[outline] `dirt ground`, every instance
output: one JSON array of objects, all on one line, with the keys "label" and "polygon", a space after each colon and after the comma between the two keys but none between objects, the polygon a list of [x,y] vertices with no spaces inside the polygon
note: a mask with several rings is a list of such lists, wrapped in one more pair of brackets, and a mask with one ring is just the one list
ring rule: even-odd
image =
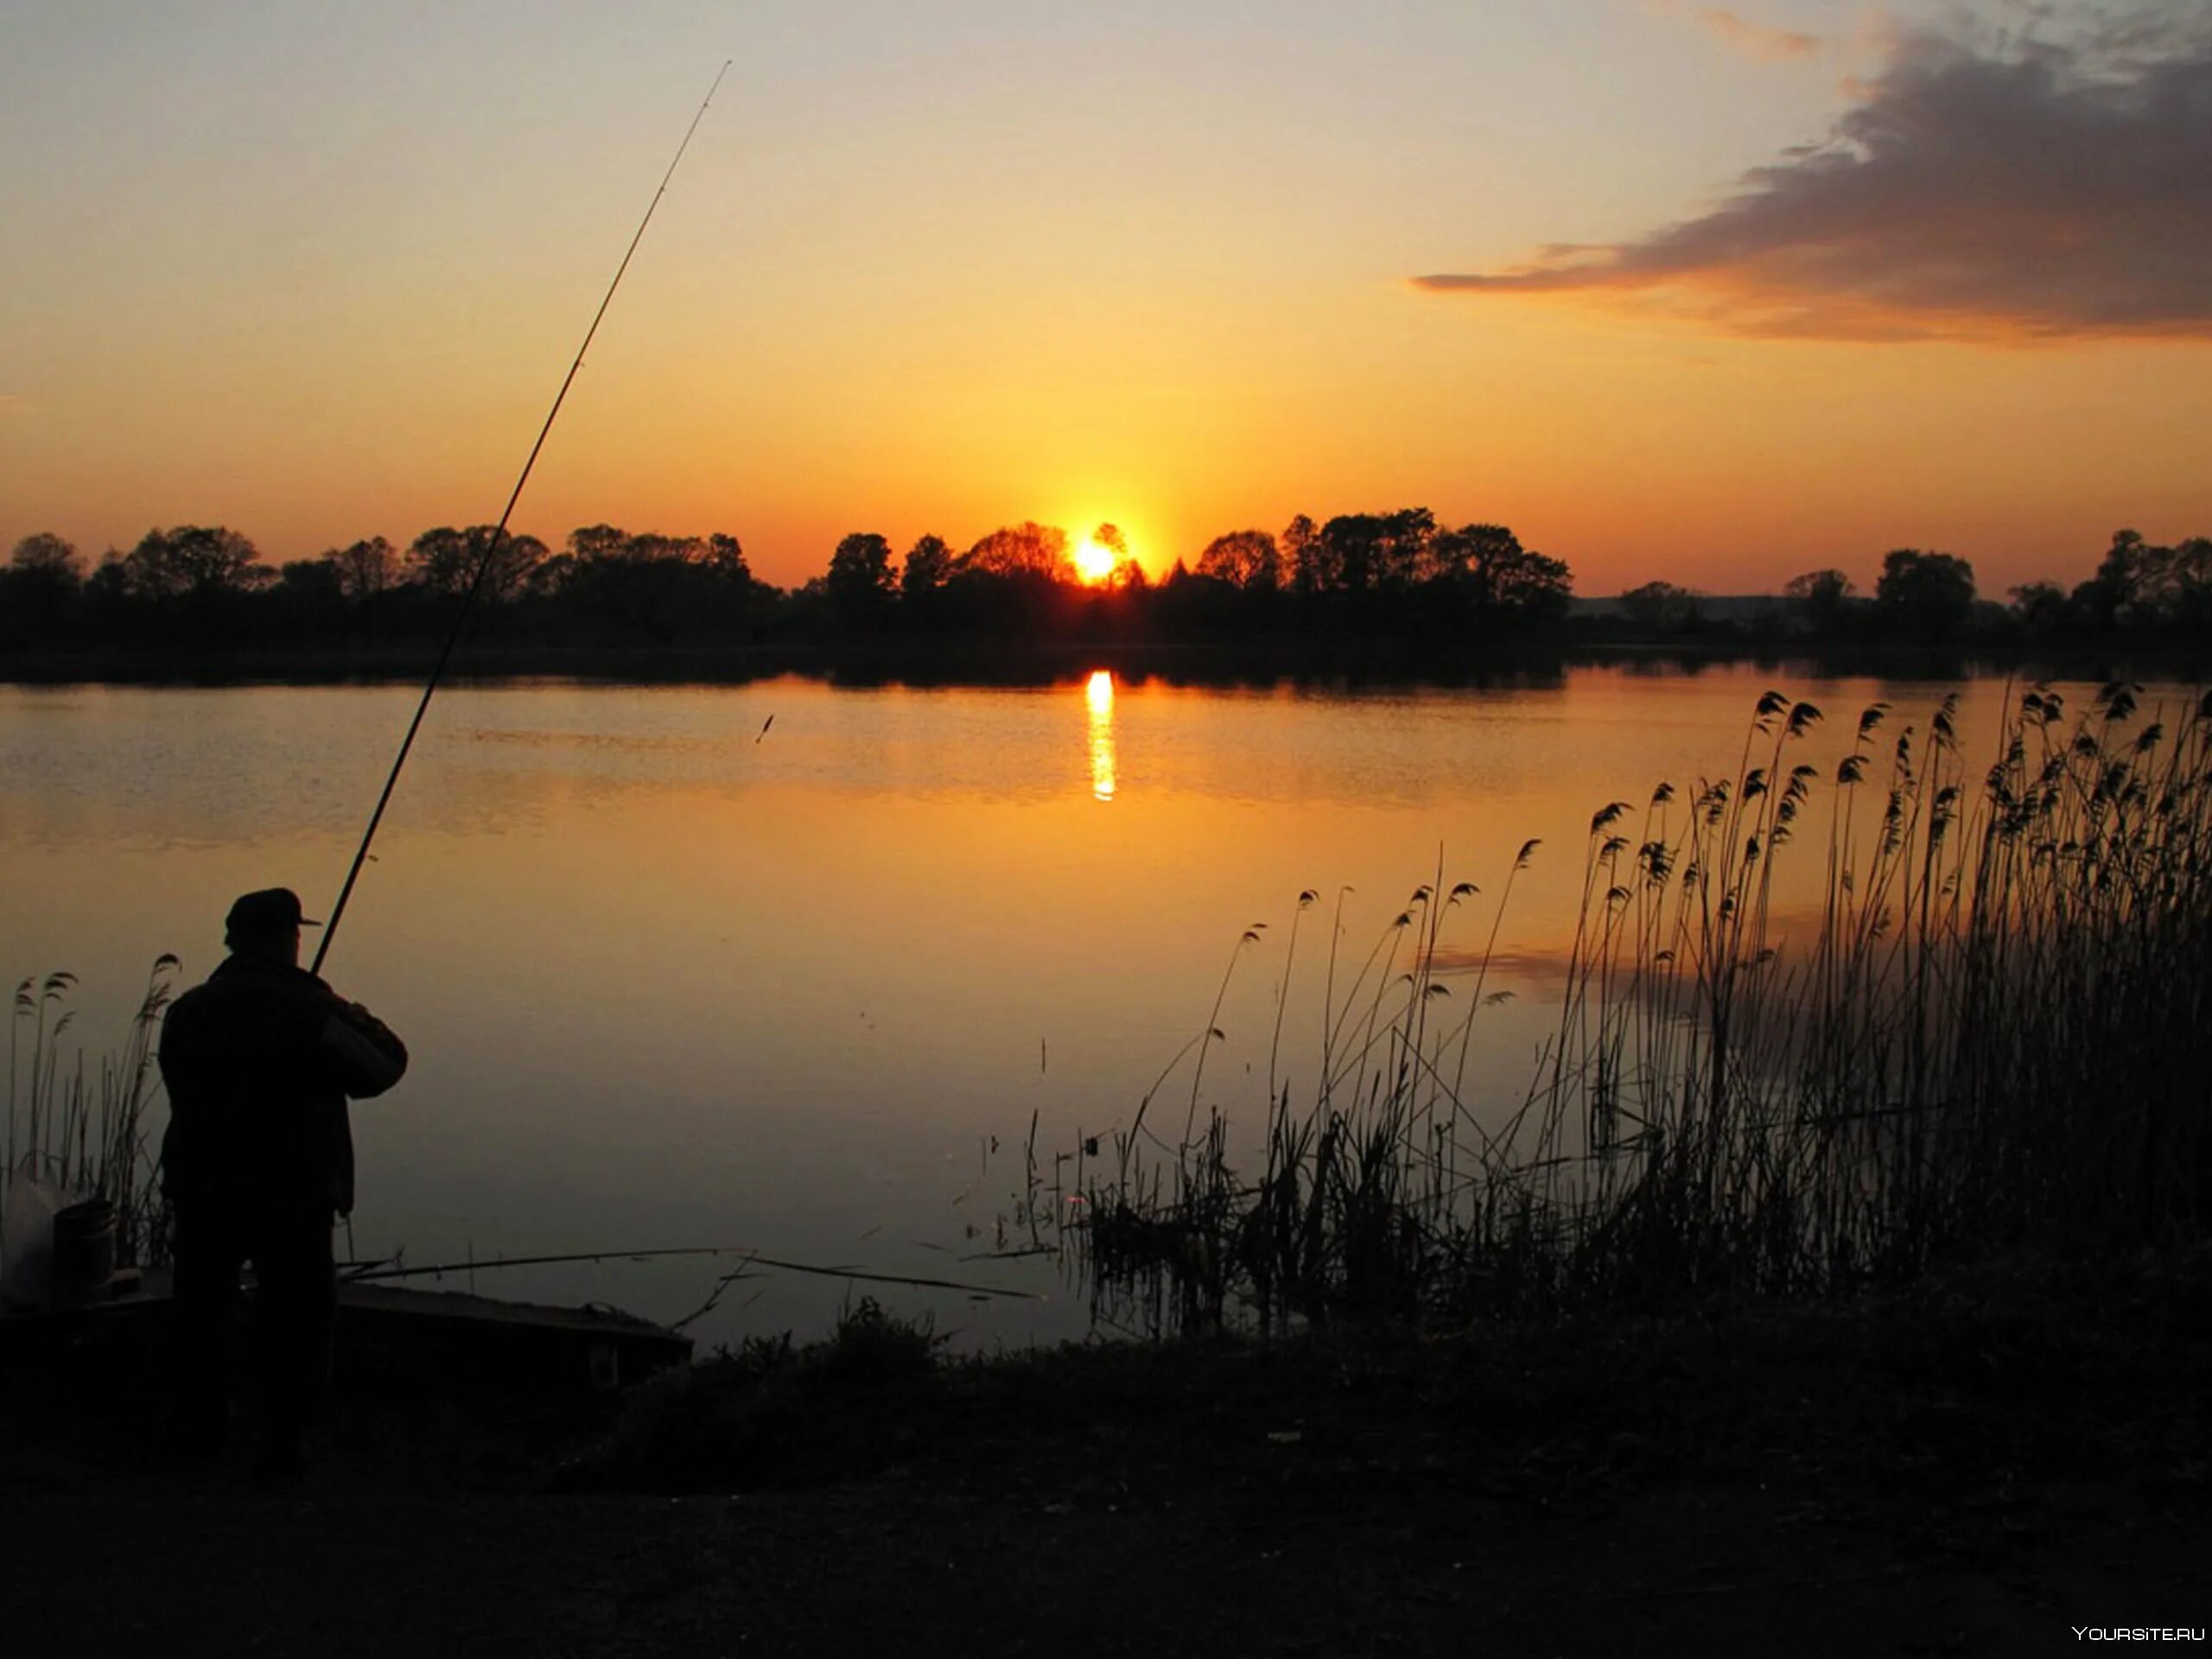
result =
[{"label": "dirt ground", "polygon": [[2034,1654],[2081,1649],[2075,1626],[2203,1628],[2212,1610],[2205,1424],[2212,1383],[2204,1262],[2118,1268],[1998,1270],[1850,1307],[1601,1319],[1443,1342],[1347,1332],[1267,1348],[1227,1342],[1103,1348],[930,1369],[797,1363],[765,1387],[744,1367],[706,1368],[631,1400],[621,1420],[480,1400],[341,1397],[316,1471],[296,1489],[257,1487],[244,1458],[197,1472],[149,1466],[148,1433],[115,1400],[15,1400],[0,1420],[0,1532],[8,1654]]},{"label": "dirt ground", "polygon": [[1637,1492],[1573,1510],[1469,1496],[1405,1510],[1386,1494],[1329,1509],[1226,1501],[1090,1507],[927,1490],[887,1480],[802,1493],[689,1498],[133,1494],[125,1499],[14,1494],[0,1510],[10,1565],[10,1652],[28,1655],[170,1651],[270,1655],[1179,1654],[1614,1654],[1625,1650],[1831,1655],[2057,1652],[2073,1647],[2075,1624],[2205,1623],[2204,1512],[2145,1507],[2126,1494],[2088,1491],[2038,1495],[2031,1513],[1950,1516],[1920,1535],[1899,1535],[1827,1514],[1820,1495],[1784,1489]]}]

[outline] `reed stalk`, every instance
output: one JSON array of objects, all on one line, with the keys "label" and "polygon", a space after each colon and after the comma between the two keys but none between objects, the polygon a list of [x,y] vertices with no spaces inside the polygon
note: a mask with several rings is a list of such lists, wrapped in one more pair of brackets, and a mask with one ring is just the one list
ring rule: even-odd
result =
[{"label": "reed stalk", "polygon": [[[1592,817],[1556,1020],[1516,1110],[1486,1126],[1465,1094],[1468,1063],[1507,899],[1535,842],[1510,865],[1458,1020],[1432,1017],[1456,988],[1436,972],[1446,913],[1474,910],[1474,883],[1419,887],[1340,995],[1332,931],[1314,1084],[1301,1107],[1272,1039],[1266,1122],[1248,1150],[1218,1108],[1166,1159],[1145,1156],[1128,1135],[1110,1180],[1093,1173],[1067,1241],[1101,1308],[1154,1330],[1382,1317],[1451,1320],[1567,1301],[1827,1294],[2012,1249],[2120,1250],[2202,1241],[2212,1190],[2212,696],[2142,721],[2139,687],[2107,686],[2078,715],[2041,685],[2012,702],[1985,764],[1962,753],[1955,698],[1895,735],[1878,795],[1867,795],[1887,704],[1862,711],[1847,753],[1831,769],[1802,759],[1822,711],[1772,691],[1758,701],[1733,775],[1700,781],[1680,814],[1671,784],[1652,792],[1632,842],[1624,802]],[[1777,908],[1800,885],[1792,859],[1823,786],[1831,790],[1808,906]],[[1201,1109],[1202,1062],[1192,1065],[1190,1122]]]},{"label": "reed stalk", "polygon": [[0,1180],[0,1205],[6,1205],[6,1187],[17,1173],[32,1174],[68,1198],[102,1197],[115,1205],[118,1265],[157,1265],[167,1259],[169,1219],[157,1179],[158,1147],[150,1145],[149,1110],[161,1089],[156,1052],[160,1023],[171,996],[178,958],[165,953],[152,964],[144,993],[118,1050],[99,1056],[96,1070],[88,1071],[81,1046],[72,1051],[65,1071],[63,1037],[73,1027],[75,1011],[66,1005],[78,981],[66,971],[23,980],[16,990],[10,1029],[7,1135],[7,1180]]}]

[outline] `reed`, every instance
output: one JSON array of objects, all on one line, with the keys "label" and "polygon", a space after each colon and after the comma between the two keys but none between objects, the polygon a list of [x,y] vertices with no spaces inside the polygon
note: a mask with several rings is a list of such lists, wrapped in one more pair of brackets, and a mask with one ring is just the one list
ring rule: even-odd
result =
[{"label": "reed", "polygon": [[[6,1150],[8,1174],[30,1173],[67,1196],[105,1198],[115,1205],[117,1262],[121,1265],[157,1265],[167,1259],[170,1217],[156,1178],[158,1147],[149,1145],[149,1110],[160,1087],[156,1052],[159,1027],[180,960],[165,952],[152,965],[144,992],[120,1046],[88,1068],[82,1046],[64,1046],[76,1016],[67,1001],[78,982],[67,971],[22,980],[15,992],[10,1034]],[[0,1181],[0,1205],[5,1205],[7,1181]]]},{"label": "reed", "polygon": [[1489,1007],[1499,922],[1533,842],[1512,862],[1459,1009],[1437,961],[1446,918],[1480,897],[1471,884],[1420,887],[1340,994],[1333,937],[1313,1081],[1299,1103],[1270,1052],[1268,1117],[1255,1142],[1239,1141],[1217,1106],[1200,1123],[1198,1067],[1182,1144],[1127,1132],[1086,1187],[1067,1239],[1104,1318],[1159,1331],[1380,1318],[1451,1321],[1500,1311],[1715,1295],[1816,1295],[2019,1249],[2097,1252],[2201,1242],[2212,1196],[2212,698],[2144,721],[2137,687],[2113,685],[2077,712],[2045,686],[2010,702],[1994,753],[1978,760],[1961,752],[1955,698],[1888,739],[1893,710],[1870,706],[1832,772],[1802,759],[1822,711],[1771,691],[1758,702],[1734,774],[1604,806],[1591,820],[1557,1019],[1515,1110],[1485,1125],[1467,1099],[1468,1057]]}]

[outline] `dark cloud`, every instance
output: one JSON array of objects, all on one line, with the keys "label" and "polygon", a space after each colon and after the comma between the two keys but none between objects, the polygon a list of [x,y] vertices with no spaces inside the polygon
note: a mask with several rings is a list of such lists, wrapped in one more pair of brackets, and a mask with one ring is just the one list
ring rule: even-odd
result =
[{"label": "dark cloud", "polygon": [[1732,333],[1853,339],[2032,339],[2138,334],[2212,338],[2212,29],[2200,4],[2101,23],[2056,41],[2039,37],[2048,21],[2013,35],[1906,34],[1827,141],[1751,171],[1723,207],[1620,245],[1545,248],[1530,264],[1499,272],[1415,277],[1423,289],[1488,294],[1581,295],[1694,317]]}]

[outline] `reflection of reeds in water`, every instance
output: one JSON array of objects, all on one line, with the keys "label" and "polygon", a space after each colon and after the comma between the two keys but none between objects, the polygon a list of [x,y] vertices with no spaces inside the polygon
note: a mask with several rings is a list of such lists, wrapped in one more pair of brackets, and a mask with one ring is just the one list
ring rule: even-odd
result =
[{"label": "reflection of reeds in water", "polygon": [[[159,1084],[155,1051],[160,1020],[170,997],[170,976],[180,963],[167,953],[156,959],[120,1052],[100,1057],[96,1075],[88,1073],[80,1047],[64,1067],[62,1039],[73,1026],[74,1011],[66,1006],[76,978],[65,971],[22,982],[16,991],[11,1018],[6,1154],[8,1179],[26,1169],[69,1197],[97,1196],[114,1204],[117,1262],[152,1265],[167,1258],[168,1213],[154,1178],[157,1149],[148,1146],[147,1109]],[[0,1179],[0,1205],[8,1182]]]},{"label": "reflection of reeds in water", "polygon": [[[1447,1317],[1565,1300],[1706,1293],[1808,1294],[1915,1273],[1932,1262],[2024,1245],[2115,1249],[2201,1237],[2212,1194],[2212,696],[2179,720],[2138,726],[2135,690],[2113,686],[2070,721],[2057,693],[2024,696],[1985,770],[1961,754],[1947,699],[1927,728],[1880,742],[1887,707],[1867,709],[1833,779],[1792,759],[1821,713],[1771,692],[1760,700],[1735,777],[1596,814],[1556,1025],[1516,1109],[1489,1128],[1471,1109],[1465,1082],[1510,876],[1480,950],[1439,948],[1439,930],[1474,889],[1420,887],[1341,995],[1332,941],[1313,1092],[1300,1109],[1271,1052],[1264,1143],[1234,1158],[1225,1116],[1197,1111],[1209,1030],[1195,1041],[1187,1133],[1171,1146],[1139,1115],[1088,1192],[1073,1240],[1106,1316],[1177,1329],[1376,1313]],[[1773,925],[1777,862],[1809,851],[1821,866],[1814,919],[1787,940]],[[1438,977],[1440,959],[1471,966],[1473,994],[1459,1003]]]}]

